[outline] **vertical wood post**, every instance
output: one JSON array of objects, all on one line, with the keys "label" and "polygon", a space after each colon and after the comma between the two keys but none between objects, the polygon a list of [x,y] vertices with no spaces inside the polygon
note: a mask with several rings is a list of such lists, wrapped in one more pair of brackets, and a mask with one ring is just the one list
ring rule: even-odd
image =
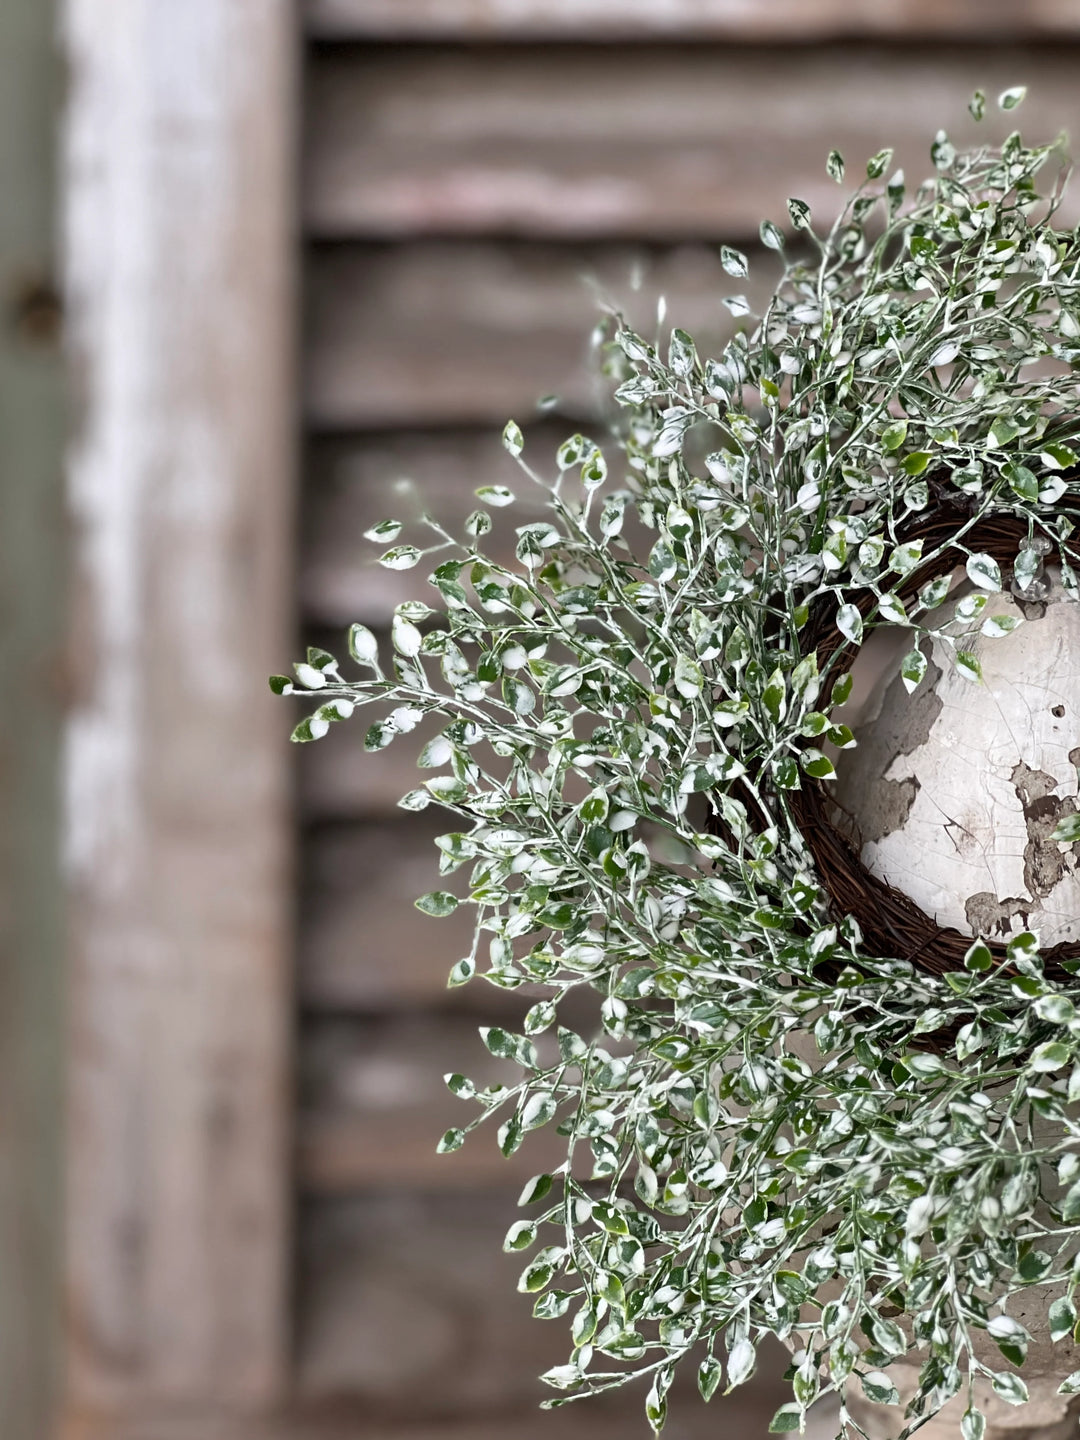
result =
[{"label": "vertical wood post", "polygon": [[0,9],[0,668],[5,682],[0,718],[0,1434],[7,1440],[41,1440],[51,1432],[58,1352],[57,1277],[62,1004],[60,890],[57,861],[58,795],[57,778],[62,691],[64,529],[62,515],[63,386],[54,280],[55,152],[59,73],[54,41],[55,11],[49,0],[5,0]]},{"label": "vertical wood post", "polygon": [[289,717],[270,697],[265,677],[293,652],[290,559],[295,439],[293,364],[296,80],[299,52],[293,0],[66,0],[62,27],[71,87],[65,134],[66,283],[76,412],[68,484],[73,527],[76,694],[66,739],[66,830],[71,946],[67,1172],[68,1416],[158,1414],[193,1404],[255,1407],[271,1403],[284,1382],[289,1244],[290,825],[286,745]]}]

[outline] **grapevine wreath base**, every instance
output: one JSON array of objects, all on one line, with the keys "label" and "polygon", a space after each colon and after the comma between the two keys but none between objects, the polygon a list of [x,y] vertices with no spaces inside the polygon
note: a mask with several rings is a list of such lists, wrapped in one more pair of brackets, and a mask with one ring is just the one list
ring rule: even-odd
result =
[{"label": "grapevine wreath base", "polygon": [[[1073,539],[1080,514],[1080,236],[1056,221],[1065,175],[1060,145],[998,144],[960,152],[939,132],[930,149],[935,175],[911,194],[883,150],[829,228],[818,229],[804,201],[789,200],[790,232],[765,220],[756,265],[782,271],[761,315],[738,293],[723,298],[739,326],[717,356],[703,356],[682,329],[649,341],[612,312],[600,346],[617,405],[608,442],[572,435],[537,469],[513,421],[503,443],[547,503],[546,519],[517,526],[514,561],[483,547],[513,489],[487,485],[459,540],[428,515],[415,535],[395,518],[369,531],[389,569],[432,566],[426,597],[397,606],[387,646],[361,624],[348,634],[355,679],[318,648],[272,688],[314,701],[294,738],[314,742],[361,706],[377,707],[364,744],[376,752],[424,725],[420,783],[399,802],[406,811],[442,806],[449,828],[437,841],[445,884],[416,903],[432,917],[475,906],[475,942],[450,973],[530,995],[520,1030],[484,1029],[486,1048],[508,1062],[502,1085],[446,1077],[473,1115],[439,1145],[449,1153],[489,1118],[507,1156],[543,1126],[566,1139],[566,1162],[528,1182],[504,1246],[524,1258],[519,1287],[540,1317],[569,1323],[570,1357],[545,1375],[557,1406],[641,1377],[649,1423],[661,1429],[675,1366],[692,1363],[705,1400],[750,1378],[759,1342],[773,1334],[792,1349],[791,1392],[771,1428],[798,1432],[819,1396],[838,1395],[842,1433],[910,1435],[949,1404],[965,1440],[998,1433],[1001,1407],[1024,1407],[1038,1424],[1080,1392],[1074,1292],[1080,1280],[1080,1024],[1076,944],[1042,953],[1034,930],[994,942],[942,928],[864,866],[829,787],[855,737],[839,715],[864,638],[883,625],[911,636],[899,673],[909,693],[934,684],[927,652],[948,655],[957,684],[983,685],[980,654],[1026,620],[1001,592],[1038,612],[1045,566],[1069,606],[1078,601]],[[1064,856],[1080,838],[1080,816],[1067,814],[1046,841]],[[738,281],[752,262],[725,246],[722,265]],[[843,183],[844,161],[832,152],[826,170]],[[885,1423],[869,1408],[901,1404]]]}]

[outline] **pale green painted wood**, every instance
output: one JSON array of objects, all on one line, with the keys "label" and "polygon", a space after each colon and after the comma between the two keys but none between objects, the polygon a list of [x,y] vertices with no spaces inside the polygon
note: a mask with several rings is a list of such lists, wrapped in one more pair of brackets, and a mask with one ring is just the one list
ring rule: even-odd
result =
[{"label": "pale green painted wood", "polygon": [[55,11],[49,0],[4,0],[0,7],[0,678],[0,1239],[0,1435],[5,1440],[46,1440],[52,1430],[59,1354],[57,1289],[61,1066],[61,979],[62,927],[57,851],[59,717],[63,685],[63,527],[61,473],[64,413],[56,302],[52,292],[55,242],[55,151],[60,80],[54,44]]}]

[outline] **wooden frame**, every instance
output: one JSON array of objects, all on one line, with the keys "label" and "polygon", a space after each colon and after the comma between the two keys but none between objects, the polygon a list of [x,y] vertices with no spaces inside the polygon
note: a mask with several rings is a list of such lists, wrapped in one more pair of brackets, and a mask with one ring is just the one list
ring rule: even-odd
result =
[{"label": "wooden frame", "polygon": [[1078,19],[1071,0],[903,0],[883,5],[880,0],[705,0],[489,0],[481,5],[474,0],[306,0],[306,14],[311,31],[319,36],[390,39],[410,38],[579,40],[724,38],[736,41],[801,42],[856,37],[898,39],[925,36],[972,38],[1071,35],[1077,33]]},{"label": "wooden frame", "polygon": [[66,1434],[123,1433],[129,1424],[166,1435],[171,1415],[267,1411],[286,1387],[290,1247],[291,815],[285,747],[290,717],[271,703],[265,677],[292,654],[291,543],[296,436],[293,347],[296,204],[293,185],[299,44],[292,0],[66,0],[61,29],[72,84],[65,128],[65,234],[70,363],[78,400],[67,487],[74,532],[75,697],[67,729],[66,832],[71,935],[68,1052]]},{"label": "wooden frame", "polygon": [[0,719],[0,1277],[0,1433],[8,1440],[40,1440],[51,1431],[58,1365],[57,1252],[61,1086],[62,944],[57,857],[58,799],[56,775],[63,690],[63,535],[61,490],[64,402],[55,283],[55,113],[61,82],[54,47],[55,8],[45,0],[7,0],[0,10],[0,300],[0,664],[11,682]]}]

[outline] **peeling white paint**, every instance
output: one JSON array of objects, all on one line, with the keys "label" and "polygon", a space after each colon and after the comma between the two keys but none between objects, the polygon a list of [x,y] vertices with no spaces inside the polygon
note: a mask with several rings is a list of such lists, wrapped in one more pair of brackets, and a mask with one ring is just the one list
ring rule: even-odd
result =
[{"label": "peeling white paint", "polygon": [[[871,871],[911,897],[938,925],[1000,938],[1031,926],[1047,945],[1080,938],[1080,860],[1071,848],[1047,840],[1059,817],[1077,807],[1080,748],[1080,609],[1056,583],[1045,616],[1023,621],[1012,634],[998,639],[975,638],[968,646],[980,657],[984,678],[982,686],[963,679],[942,641],[933,642],[931,675],[910,698],[901,691],[892,673],[879,683],[859,732],[865,742],[840,760],[839,796],[865,828],[862,858]],[[907,784],[907,817],[883,835],[879,815],[890,799],[880,781]],[[890,751],[884,773],[867,732],[888,722]],[[993,595],[986,614],[1021,614],[1012,597]],[[997,901],[1010,913],[994,925],[988,917]],[[942,673],[933,684],[933,665]]]}]

